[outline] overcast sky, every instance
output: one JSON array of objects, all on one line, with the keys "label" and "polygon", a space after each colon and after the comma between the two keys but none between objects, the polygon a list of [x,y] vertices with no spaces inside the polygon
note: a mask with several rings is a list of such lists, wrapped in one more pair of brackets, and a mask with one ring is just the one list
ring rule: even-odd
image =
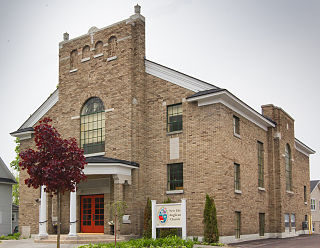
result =
[{"label": "overcast sky", "polygon": [[90,27],[95,26],[99,28],[109,25],[127,18],[134,13],[133,8],[136,3],[141,4],[141,13],[146,17],[146,55],[148,59],[218,86],[227,89],[256,110],[261,113],[261,105],[271,103],[282,108],[295,119],[295,137],[319,153],[310,156],[311,179],[320,179],[320,134],[319,130],[320,119],[319,108],[320,76],[320,1],[314,0],[169,0],[154,1],[96,0],[85,1],[77,0],[34,0],[30,1],[16,0],[1,0],[0,17],[0,43],[2,58],[0,62],[0,105],[2,110],[0,126],[0,155],[8,166],[15,156],[14,150],[15,146],[14,139],[9,133],[18,129],[22,124],[47,98],[55,89],[58,82],[58,44],[62,39],[63,32],[68,32],[71,39],[87,33]]}]

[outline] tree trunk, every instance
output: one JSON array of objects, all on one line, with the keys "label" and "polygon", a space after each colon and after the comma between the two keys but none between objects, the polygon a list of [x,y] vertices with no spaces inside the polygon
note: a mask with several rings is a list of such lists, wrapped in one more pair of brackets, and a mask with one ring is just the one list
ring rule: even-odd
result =
[{"label": "tree trunk", "polygon": [[114,228],[115,242],[115,248],[116,248],[116,240],[117,226],[117,215],[115,215],[115,219]]},{"label": "tree trunk", "polygon": [[57,248],[60,248],[60,236],[61,224],[60,226],[61,222],[61,217],[60,204],[61,206],[60,201],[60,192],[58,189],[57,196],[57,206],[58,218],[57,223],[58,221],[57,226]]}]

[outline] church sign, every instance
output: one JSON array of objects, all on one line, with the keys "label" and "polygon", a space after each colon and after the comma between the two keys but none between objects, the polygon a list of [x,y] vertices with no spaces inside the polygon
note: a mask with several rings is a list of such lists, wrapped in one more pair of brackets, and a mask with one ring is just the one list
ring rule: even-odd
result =
[{"label": "church sign", "polygon": [[181,203],[156,204],[156,200],[152,200],[152,238],[156,238],[156,228],[182,228],[182,238],[185,239],[186,237],[186,200],[182,199]]}]

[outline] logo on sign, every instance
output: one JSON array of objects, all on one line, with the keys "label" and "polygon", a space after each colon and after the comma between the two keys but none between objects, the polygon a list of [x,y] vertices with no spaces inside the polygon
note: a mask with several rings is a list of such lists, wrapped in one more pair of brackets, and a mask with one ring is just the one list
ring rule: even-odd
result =
[{"label": "logo on sign", "polygon": [[166,222],[167,220],[168,215],[167,214],[167,209],[163,207],[164,208],[161,208],[158,215],[159,219],[162,224]]}]

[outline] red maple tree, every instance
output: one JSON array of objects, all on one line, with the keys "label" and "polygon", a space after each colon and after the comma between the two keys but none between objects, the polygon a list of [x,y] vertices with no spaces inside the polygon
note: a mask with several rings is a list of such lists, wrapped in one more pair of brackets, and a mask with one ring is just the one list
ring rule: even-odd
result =
[{"label": "red maple tree", "polygon": [[25,183],[28,187],[32,187],[36,189],[42,186],[46,186],[44,191],[58,195],[57,196],[58,214],[57,243],[57,247],[60,247],[60,195],[67,191],[75,191],[76,184],[85,179],[86,177],[83,171],[85,163],[86,164],[82,149],[79,148],[75,138],[63,139],[57,130],[53,126],[49,124],[52,120],[49,118],[45,118],[34,128],[35,134],[35,143],[38,150],[28,149],[20,153],[20,157],[21,159],[19,165],[22,170],[26,170],[30,177],[25,179]]}]

